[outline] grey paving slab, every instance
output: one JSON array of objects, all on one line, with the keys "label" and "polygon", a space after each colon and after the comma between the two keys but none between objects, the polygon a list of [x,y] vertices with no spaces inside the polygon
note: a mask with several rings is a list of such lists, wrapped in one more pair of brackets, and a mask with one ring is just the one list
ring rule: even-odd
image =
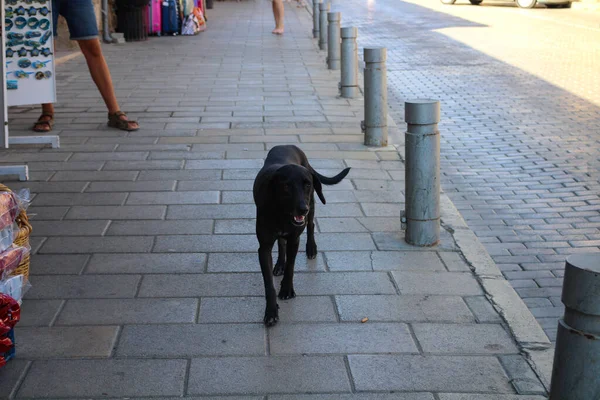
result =
[{"label": "grey paving slab", "polygon": [[166,180],[162,181],[147,181],[125,182],[92,182],[86,187],[86,192],[146,192],[151,191],[155,192],[160,191],[170,191],[174,190],[176,184],[176,180]]},{"label": "grey paving slab", "polygon": [[131,220],[163,219],[167,210],[166,206],[150,205],[145,207],[134,206],[75,206],[70,209],[65,218],[70,219],[82,220],[91,219]]},{"label": "grey paving slab", "polygon": [[479,393],[475,394],[461,393],[441,393],[437,396],[439,396],[440,400],[543,400],[547,398],[545,396],[525,395],[513,395],[491,394]]},{"label": "grey paving slab", "polygon": [[164,181],[172,180],[185,181],[194,180],[221,179],[221,170],[147,170],[140,172],[137,181]]},{"label": "grey paving slab", "polygon": [[223,218],[227,219],[238,218],[255,218],[256,213],[256,209],[255,205],[245,204],[226,204],[221,205],[173,205],[168,207],[167,215],[167,219],[197,219],[210,218],[219,219]]},{"label": "grey paving slab", "polygon": [[49,276],[36,276],[35,283],[26,295],[26,299],[59,299],[82,298],[132,298],[136,293],[139,281],[141,277],[138,275],[105,275],[75,276],[47,275]]},{"label": "grey paving slab", "polygon": [[[404,238],[404,233],[398,233],[398,230],[391,232],[376,232],[371,235],[377,246],[378,250],[385,251],[393,250],[402,251],[408,251],[421,250],[423,249],[407,244]],[[457,250],[456,246],[450,234],[443,229],[440,234],[440,243],[431,249],[446,250]]]},{"label": "grey paving slab", "polygon": [[294,279],[295,292],[299,295],[330,295],[353,294],[396,294],[395,289],[388,275],[384,273],[352,272],[330,272],[328,273],[307,273],[297,274]]},{"label": "grey paving slab", "polygon": [[415,272],[393,271],[392,275],[399,289],[401,294],[423,294],[446,295],[457,295],[461,296],[476,295],[482,294],[482,290],[472,274],[468,273],[434,272]]},{"label": "grey paving slab", "polygon": [[66,215],[69,210],[69,207],[42,207],[30,206],[27,211],[28,216],[32,221],[41,220],[45,220],[52,221],[61,220]]},{"label": "grey paving slab", "polygon": [[319,232],[329,233],[344,232],[368,232],[368,229],[363,226],[356,218],[317,218],[316,222],[318,226]]},{"label": "grey paving slab", "polygon": [[42,254],[82,254],[98,252],[102,252],[111,253],[109,252],[124,253],[137,252],[141,253],[150,252],[153,242],[153,237],[133,236],[92,237],[68,237],[62,236],[60,237],[52,237],[47,240],[39,252]]},{"label": "grey paving slab", "polygon": [[260,356],[266,353],[265,328],[263,324],[183,324],[171,325],[145,325],[125,326],[119,340],[116,355],[122,357],[167,357],[222,356],[226,355],[247,356]]},{"label": "grey paving slab", "polygon": [[392,356],[350,355],[348,359],[356,390],[361,391],[433,391],[478,392],[513,393],[512,387],[498,360],[494,357],[444,356],[398,355]]},{"label": "grey paving slab", "polygon": [[334,271],[371,271],[372,269],[371,251],[345,251],[341,252],[327,251],[325,254],[329,270]]},{"label": "grey paving slab", "polygon": [[217,191],[189,191],[185,192],[143,192],[131,193],[127,199],[127,205],[148,205],[191,204],[218,204],[220,201],[220,193]]},{"label": "grey paving slab", "polygon": [[[201,299],[199,318],[199,323],[242,323],[247,322],[260,323],[264,315],[265,301],[263,296],[259,297],[205,297]],[[280,323],[293,322],[335,322],[337,319],[332,300],[328,297],[314,296],[308,297],[298,296],[291,301],[278,301],[280,309],[279,313]]]},{"label": "grey paving slab", "polygon": [[[258,272],[260,268],[257,251],[250,253],[210,253],[208,263],[208,272]],[[298,253],[295,264],[295,271],[321,272],[325,270],[325,265],[322,254],[318,254],[316,259],[310,260],[306,258],[306,253]],[[277,259],[277,252],[274,248],[273,255],[273,259],[275,263]]]},{"label": "grey paving slab", "polygon": [[227,220],[216,220],[215,223],[214,234],[256,234],[256,219],[229,219]]},{"label": "grey paving slab", "polygon": [[331,393],[350,392],[350,384],[343,358],[338,356],[327,357],[249,357],[209,358],[193,359],[189,374],[188,393],[193,395],[238,394],[291,393],[300,392],[322,392]]},{"label": "grey paving slab", "polygon": [[478,354],[517,353],[518,350],[511,337],[500,324],[446,324],[432,323],[422,324],[418,323],[412,325],[416,337],[422,348],[425,353],[436,354],[465,354],[474,355]]},{"label": "grey paving slab", "polygon": [[34,362],[17,395],[19,397],[71,397],[136,396],[179,396],[183,395],[187,361],[178,359],[148,360],[111,360],[51,360]]},{"label": "grey paving slab", "polygon": [[524,356],[520,355],[505,355],[500,356],[500,360],[509,375],[512,379],[512,383],[519,394],[533,394],[546,395],[546,390],[531,368]]},{"label": "grey paving slab", "polygon": [[378,270],[425,271],[446,271],[436,252],[429,252],[425,251],[417,252],[383,252],[373,252],[371,257],[374,270]]},{"label": "grey paving slab", "polygon": [[51,181],[132,181],[136,179],[139,173],[138,171],[132,171],[59,171],[52,177]]},{"label": "grey paving slab", "polygon": [[112,221],[106,233],[109,236],[140,235],[148,235],[152,236],[159,235],[184,234],[210,234],[213,230],[213,221],[209,219],[204,220],[175,220],[137,221],[132,220],[120,221]]},{"label": "grey paving slab", "polygon": [[0,370],[0,397],[8,399],[15,392],[18,386],[18,383],[25,372],[30,362],[23,360],[16,359],[11,361],[8,365]]},{"label": "grey paving slab", "polygon": [[106,358],[110,356],[117,338],[118,326],[94,326],[92,327],[18,327],[15,334],[19,336],[19,357],[25,359],[69,358],[84,357]]},{"label": "grey paving slab", "polygon": [[379,393],[355,393],[353,394],[317,394],[309,395],[305,394],[293,395],[273,395],[269,396],[269,400],[434,400],[432,393],[395,393],[391,394]]},{"label": "grey paving slab", "polygon": [[76,275],[83,271],[89,259],[89,255],[68,255],[62,254],[52,255],[36,254],[36,256],[31,258],[30,271],[30,275],[70,274],[74,274]]},{"label": "grey paving slab", "polygon": [[485,323],[498,323],[503,320],[493,307],[489,300],[483,296],[474,296],[472,297],[465,297],[464,299],[468,306],[476,317],[478,322]]},{"label": "grey paving slab", "polygon": [[95,299],[91,300],[79,299],[67,300],[56,321],[56,325],[107,325],[140,324],[191,323],[195,322],[199,299],[182,298],[178,299],[139,299]]},{"label": "grey paving slab", "polygon": [[335,300],[341,321],[359,321],[366,317],[370,321],[428,322],[468,323],[476,321],[460,296],[400,295],[354,295],[352,296],[336,296]]},{"label": "grey paving slab", "polygon": [[32,232],[31,236],[102,236],[109,224],[109,221],[103,220],[88,221],[82,220],[84,221],[37,221],[35,224],[35,228]]},{"label": "grey paving slab", "polygon": [[178,254],[174,253],[164,254],[125,254],[94,254],[91,259],[85,271],[86,274],[119,274],[174,273],[202,273],[205,269],[207,256],[203,253],[188,253]]},{"label": "grey paving slab", "polygon": [[68,193],[41,193],[36,196],[34,203],[37,206],[60,206],[83,205],[122,205],[127,197],[125,193],[97,193],[93,194],[81,193],[76,194]]},{"label": "grey paving slab", "polygon": [[320,324],[315,326],[300,324],[287,325],[283,324],[277,325],[269,331],[269,340],[270,352],[274,355],[297,354],[341,354],[414,353],[419,353],[407,325],[399,323],[368,323],[364,324],[359,322],[354,324]]},{"label": "grey paving slab", "polygon": [[215,296],[264,296],[264,288],[262,278],[260,273],[246,274],[241,273],[229,274],[224,274],[219,274],[153,275],[145,275],[139,292],[139,297],[155,297],[157,293],[161,293],[161,297],[186,297]]},{"label": "grey paving slab", "polygon": [[157,236],[153,252],[249,252],[258,250],[258,242],[255,235],[172,235],[168,236]]},{"label": "grey paving slab", "polygon": [[25,300],[21,306],[22,312],[20,321],[18,322],[19,327],[42,326],[49,326],[54,319],[62,305],[62,300]]},{"label": "grey paving slab", "polygon": [[192,190],[190,191],[205,190],[244,190],[251,191],[253,186],[254,181],[250,179],[246,179],[244,180],[222,180],[209,181],[205,180],[187,181],[179,181],[177,187],[177,191],[185,191]]},{"label": "grey paving slab", "polygon": [[220,170],[227,169],[252,168],[262,168],[263,164],[263,160],[255,160],[249,159],[247,160],[240,159],[236,160],[189,160],[186,164],[185,169],[216,169]]}]

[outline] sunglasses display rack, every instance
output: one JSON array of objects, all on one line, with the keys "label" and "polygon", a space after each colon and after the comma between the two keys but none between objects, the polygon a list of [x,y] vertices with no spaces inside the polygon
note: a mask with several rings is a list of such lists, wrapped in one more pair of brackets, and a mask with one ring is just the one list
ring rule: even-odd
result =
[{"label": "sunglasses display rack", "polygon": [[[56,102],[56,86],[54,64],[54,54],[52,16],[52,0],[0,0],[2,15],[0,22],[2,26],[1,33],[2,38],[1,51],[2,58],[1,62],[2,94],[0,98],[0,116],[4,124],[4,130],[0,134],[0,148],[7,148],[11,145],[19,144],[36,145],[50,145],[54,148],[59,148],[59,139],[57,135],[21,136],[10,137],[9,132],[7,108],[11,106],[34,105]],[[0,176],[17,175],[21,181],[28,179],[28,169],[26,165],[0,165]]]}]

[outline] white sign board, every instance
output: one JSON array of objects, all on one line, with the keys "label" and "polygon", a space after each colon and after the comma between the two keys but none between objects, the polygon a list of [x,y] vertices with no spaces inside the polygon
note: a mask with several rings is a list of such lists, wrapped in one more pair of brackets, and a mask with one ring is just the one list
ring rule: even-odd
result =
[{"label": "white sign board", "polygon": [[4,43],[4,78],[7,101],[7,106],[15,106],[56,102],[56,83],[55,78],[52,7],[51,0],[2,0],[4,11],[3,35]]}]

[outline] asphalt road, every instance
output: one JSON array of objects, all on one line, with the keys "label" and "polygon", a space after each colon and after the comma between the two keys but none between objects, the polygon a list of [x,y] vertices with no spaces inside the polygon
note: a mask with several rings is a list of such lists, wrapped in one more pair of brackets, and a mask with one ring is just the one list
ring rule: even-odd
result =
[{"label": "asphalt road", "polygon": [[450,7],[435,0],[409,1],[389,0],[333,0],[332,10],[342,11],[342,26],[358,26],[360,47],[383,46],[388,49],[388,83],[390,108],[397,123],[403,123],[403,101],[413,98],[434,98],[442,101],[442,186],[549,335],[554,341],[557,319],[563,312],[560,299],[564,262],[569,253],[600,252],[600,13],[570,9],[547,9],[542,6],[529,10],[518,9],[513,3],[485,2],[479,7],[461,1]]}]

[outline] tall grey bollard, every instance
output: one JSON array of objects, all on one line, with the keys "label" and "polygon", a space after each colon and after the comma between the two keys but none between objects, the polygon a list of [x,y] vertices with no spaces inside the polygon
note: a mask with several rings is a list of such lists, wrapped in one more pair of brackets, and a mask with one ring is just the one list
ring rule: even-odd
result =
[{"label": "tall grey bollard", "polygon": [[313,37],[315,38],[319,38],[320,25],[319,12],[319,5],[321,1],[319,0],[313,0]]},{"label": "tall grey bollard", "polygon": [[341,97],[346,98],[353,98],[357,96],[358,92],[358,49],[356,41],[357,35],[357,27],[345,27],[341,29],[341,37],[342,41],[341,48],[341,80],[340,85],[341,93]]},{"label": "tall grey bollard", "polygon": [[440,120],[440,102],[435,100],[417,100],[405,102],[405,120],[407,124],[407,131],[405,135],[405,203],[406,232],[405,239],[408,244],[419,246],[431,246],[439,243],[440,233],[440,137],[437,124]]},{"label": "tall grey bollard", "polygon": [[339,12],[328,12],[328,55],[327,59],[328,69],[333,70],[340,70],[341,56],[340,29],[341,13]]},{"label": "tall grey bollard", "polygon": [[588,400],[600,398],[600,255],[597,253],[572,255],[567,258],[561,299],[565,307],[563,319],[559,320],[558,326],[550,395],[550,400]]},{"label": "tall grey bollard", "polygon": [[385,62],[387,55],[386,48],[381,48],[364,48],[364,59],[365,63],[364,76],[364,109],[365,119],[361,125],[362,130],[365,134],[364,139],[364,144],[370,146],[387,146],[388,140],[387,115],[388,110],[387,99],[387,75]]},{"label": "tall grey bollard", "polygon": [[319,48],[322,50],[326,50],[327,46],[327,14],[330,8],[330,4],[327,2],[323,2],[319,4],[319,16],[320,20],[319,31]]}]

